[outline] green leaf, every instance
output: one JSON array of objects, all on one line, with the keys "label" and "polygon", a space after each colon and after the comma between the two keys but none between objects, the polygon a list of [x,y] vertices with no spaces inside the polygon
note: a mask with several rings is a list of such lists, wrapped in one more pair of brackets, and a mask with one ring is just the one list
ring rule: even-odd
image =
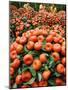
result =
[{"label": "green leaf", "polygon": [[42,67],[40,68],[40,72],[43,72],[45,69],[46,68]]},{"label": "green leaf", "polygon": [[55,81],[53,79],[49,79],[48,82],[50,86],[55,86]]},{"label": "green leaf", "polygon": [[22,70],[22,72],[29,70],[34,78],[36,75],[36,71],[32,68],[34,67],[24,67]]},{"label": "green leaf", "polygon": [[55,63],[53,57],[50,56],[49,60],[48,64],[49,62],[49,68],[54,68],[55,67]]},{"label": "green leaf", "polygon": [[36,75],[36,71],[32,68],[34,67],[29,67],[29,69],[33,77],[37,76]]},{"label": "green leaf", "polygon": [[54,71],[53,76],[58,77],[62,76],[61,75],[60,73],[56,72],[55,73]]},{"label": "green leaf", "polygon": [[13,78],[11,75],[10,77],[9,77],[11,81]]},{"label": "green leaf", "polygon": [[15,32],[15,28],[16,28],[14,24],[12,25],[10,25],[10,29],[14,30]]},{"label": "green leaf", "polygon": [[48,70],[48,67],[45,63],[44,69],[45,67],[45,70]]},{"label": "green leaf", "polygon": [[28,54],[35,54],[34,51],[29,51]]},{"label": "green leaf", "polygon": [[38,77],[38,80],[41,81],[42,77],[41,73],[39,72],[37,73]]},{"label": "green leaf", "polygon": [[44,41],[42,43],[43,46],[41,47],[44,48],[46,43],[46,42],[45,38]]},{"label": "green leaf", "polygon": [[31,23],[29,29],[34,29],[34,27]]},{"label": "green leaf", "polygon": [[37,52],[33,50],[31,51],[28,50],[26,46],[24,46],[24,53],[29,54],[36,55],[37,53]]},{"label": "green leaf", "polygon": [[21,74],[22,72],[21,68],[18,69],[18,74]]},{"label": "green leaf", "polygon": [[44,38],[44,41],[42,43],[42,51],[46,52],[47,51],[43,48],[45,48],[46,40]]},{"label": "green leaf", "polygon": [[44,46],[46,44],[46,40],[45,39],[42,43]]},{"label": "green leaf", "polygon": [[27,85],[29,84],[30,85],[35,81],[35,77],[31,78],[28,82],[22,84]]},{"label": "green leaf", "polygon": [[47,53],[44,54],[48,57],[49,57],[49,54]]},{"label": "green leaf", "polygon": [[40,57],[37,55],[33,58],[38,59]]},{"label": "green leaf", "polygon": [[22,61],[23,54],[19,54],[18,56],[17,54],[17,58],[21,61]]},{"label": "green leaf", "polygon": [[32,50],[34,51],[29,51],[28,54],[32,54],[34,56],[39,56],[39,52]]},{"label": "green leaf", "polygon": [[60,61],[57,61],[55,64],[55,65],[60,64]]},{"label": "green leaf", "polygon": [[22,18],[23,22],[26,22],[27,21],[27,17],[25,16]]},{"label": "green leaf", "polygon": [[29,69],[28,67],[24,67],[22,70],[22,72],[23,72]]},{"label": "green leaf", "polygon": [[15,82],[12,88],[15,88],[13,89],[17,88],[17,84]]},{"label": "green leaf", "polygon": [[49,61],[54,61],[54,58],[51,56],[50,55]]},{"label": "green leaf", "polygon": [[34,6],[35,10],[38,11],[39,9],[39,4],[35,3]]},{"label": "green leaf", "polygon": [[26,53],[26,55],[29,51],[26,47],[25,45],[24,48],[24,53]]}]

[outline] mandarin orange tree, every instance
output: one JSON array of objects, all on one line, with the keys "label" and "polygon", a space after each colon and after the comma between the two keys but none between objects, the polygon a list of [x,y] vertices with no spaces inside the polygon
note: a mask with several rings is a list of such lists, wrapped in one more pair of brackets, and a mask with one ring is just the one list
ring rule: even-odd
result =
[{"label": "mandarin orange tree", "polygon": [[10,2],[10,16],[9,20],[10,26],[10,63],[9,69],[10,79],[10,88],[23,88],[40,87],[57,86],[62,86],[66,85],[66,44],[66,14],[65,5],[49,4],[34,3],[16,2]]}]

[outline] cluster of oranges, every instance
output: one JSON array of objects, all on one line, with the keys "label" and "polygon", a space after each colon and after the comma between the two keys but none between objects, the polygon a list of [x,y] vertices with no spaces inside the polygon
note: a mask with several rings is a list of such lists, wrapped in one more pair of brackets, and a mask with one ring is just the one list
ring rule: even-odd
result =
[{"label": "cluster of oranges", "polygon": [[[15,83],[17,87],[14,88],[22,88],[37,87],[54,86],[54,85],[56,86],[65,85],[66,79],[66,60],[65,43],[65,13],[64,11],[60,11],[56,13],[54,13],[46,11],[47,10],[43,8],[38,11],[34,11],[34,9],[30,7],[28,8],[27,9],[24,5],[24,8],[20,8],[18,9],[14,6],[9,9],[11,9],[10,18],[10,26],[15,25],[13,26],[16,26],[12,28],[10,27],[10,31],[13,33],[9,33],[16,35],[11,39],[16,38],[11,42],[10,47],[10,78],[10,86],[12,89]],[[31,68],[36,72],[32,74],[32,72],[27,68]],[[24,21],[23,20],[24,16],[28,18]],[[33,29],[30,29],[31,25],[34,26]],[[38,72],[40,74],[37,78],[37,76]],[[36,73],[36,75],[34,76],[32,75]],[[38,77],[41,79],[39,80],[38,81]],[[22,32],[20,36],[20,34],[21,30]],[[49,58],[53,60],[52,61],[50,60],[49,59]],[[33,80],[33,81],[30,80],[34,79]],[[20,68],[20,73],[19,71]],[[50,66],[51,64],[51,68]],[[53,67],[54,65],[54,69]],[[61,20],[62,19],[64,20]],[[27,31],[24,31],[25,30]],[[26,68],[28,69],[25,69]]]}]

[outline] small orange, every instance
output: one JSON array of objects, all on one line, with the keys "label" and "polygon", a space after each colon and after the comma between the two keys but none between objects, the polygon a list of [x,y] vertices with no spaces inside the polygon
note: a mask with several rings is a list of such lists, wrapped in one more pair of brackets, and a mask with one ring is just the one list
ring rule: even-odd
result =
[{"label": "small orange", "polygon": [[59,53],[55,52],[52,53],[52,57],[53,57],[55,62],[58,62],[56,61],[60,60],[60,56]]},{"label": "small orange", "polygon": [[9,72],[11,76],[14,75],[14,68],[10,67],[10,68]]},{"label": "small orange", "polygon": [[58,64],[56,68],[57,72],[63,74],[65,70],[65,68],[63,64]]},{"label": "small orange", "polygon": [[38,37],[38,41],[42,41],[41,42],[44,40],[44,36],[43,35],[39,35]]},{"label": "small orange", "polygon": [[31,65],[33,61],[33,56],[29,54],[28,54],[24,56],[23,59],[24,63],[27,65]]},{"label": "small orange", "polygon": [[32,41],[28,41],[27,45],[27,49],[30,50],[34,48],[34,42]]},{"label": "small orange", "polygon": [[29,39],[30,41],[37,42],[38,41],[37,36],[33,35],[35,36],[31,36]]},{"label": "small orange", "polygon": [[53,50],[56,52],[60,52],[61,50],[61,45],[57,43],[53,45]]},{"label": "small orange", "polygon": [[46,42],[52,42],[53,40],[53,36],[52,35],[48,35],[46,38]]},{"label": "small orange", "polygon": [[49,70],[47,70],[43,72],[42,75],[42,76],[44,80],[48,80],[51,74],[51,71]]},{"label": "small orange", "polygon": [[34,87],[38,87],[38,83],[37,82],[33,82],[31,86]]},{"label": "small orange", "polygon": [[14,50],[10,52],[10,57],[13,61],[16,57],[17,59],[17,54],[16,50]]},{"label": "small orange", "polygon": [[25,82],[29,81],[30,80],[32,76],[30,72],[28,71],[26,71],[22,73],[22,81]]},{"label": "small orange", "polygon": [[23,45],[19,44],[18,45],[16,48],[16,52],[18,53],[22,53],[21,52],[23,49]]},{"label": "small orange", "polygon": [[47,58],[45,54],[43,53],[44,54],[40,54],[39,60],[40,58],[41,63],[43,63],[47,62]]},{"label": "small orange", "polygon": [[66,63],[66,58],[64,56],[61,61],[64,66]]},{"label": "small orange", "polygon": [[15,80],[16,84],[21,84],[22,82],[22,76],[21,75],[17,75]]},{"label": "small orange", "polygon": [[59,78],[57,78],[56,77],[55,82],[57,86],[63,85],[63,80]]},{"label": "small orange", "polygon": [[46,43],[45,48],[45,50],[49,52],[50,50],[51,52],[53,47],[51,43]]},{"label": "small orange", "polygon": [[48,86],[48,85],[47,81],[43,81],[43,80],[39,82],[39,87],[44,87]]},{"label": "small orange", "polygon": [[35,70],[39,70],[40,69],[42,65],[40,61],[41,60],[36,59],[34,60],[32,65]]},{"label": "small orange", "polygon": [[42,43],[40,42],[36,42],[34,46],[35,51],[36,50],[40,50],[42,47]]},{"label": "small orange", "polygon": [[15,59],[11,64],[11,67],[15,68],[14,69],[18,68],[20,64],[20,60],[19,59]]}]

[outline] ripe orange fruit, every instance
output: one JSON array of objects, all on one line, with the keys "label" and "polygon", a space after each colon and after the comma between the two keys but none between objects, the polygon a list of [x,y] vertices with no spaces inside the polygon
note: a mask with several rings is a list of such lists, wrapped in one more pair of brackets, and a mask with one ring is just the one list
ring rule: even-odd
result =
[{"label": "ripe orange fruit", "polygon": [[44,87],[48,86],[48,85],[47,81],[43,81],[43,80],[39,82],[39,87]]},{"label": "ripe orange fruit", "polygon": [[27,88],[31,87],[27,85],[23,85],[23,86],[20,87],[22,88]]},{"label": "ripe orange fruit", "polygon": [[41,63],[43,63],[47,62],[47,58],[45,54],[43,53],[44,54],[40,54],[39,60],[40,58]]},{"label": "ripe orange fruit", "polygon": [[26,71],[22,73],[22,81],[24,82],[28,82],[31,78],[32,76],[30,72],[28,71]]},{"label": "ripe orange fruit", "polygon": [[21,53],[22,49],[23,51],[23,46],[19,44],[18,45],[16,48],[16,52],[19,53]]},{"label": "ripe orange fruit", "polygon": [[21,84],[22,82],[22,76],[21,75],[17,75],[15,81],[16,84]]},{"label": "ripe orange fruit", "polygon": [[15,50],[14,45],[12,43],[10,47],[10,52],[14,50]]},{"label": "ripe orange fruit", "polygon": [[42,47],[42,43],[40,42],[36,42],[34,46],[35,51],[36,50],[40,50]]},{"label": "ripe orange fruit", "polygon": [[46,43],[45,48],[45,50],[49,52],[50,50],[51,52],[53,47],[51,43]]},{"label": "ripe orange fruit", "polygon": [[23,59],[24,63],[27,65],[31,65],[33,61],[33,56],[28,54],[24,56]]},{"label": "ripe orange fruit", "polygon": [[57,43],[53,45],[53,50],[56,52],[60,52],[61,50],[61,45]]},{"label": "ripe orange fruit", "polygon": [[16,42],[19,43],[20,43],[20,39],[19,35],[16,39]]},{"label": "ripe orange fruit", "polygon": [[29,41],[37,42],[38,41],[37,36],[31,36],[29,39]]},{"label": "ripe orange fruit", "polygon": [[11,76],[14,75],[14,68],[10,67],[10,68],[9,72]]},{"label": "ripe orange fruit", "polygon": [[53,37],[54,42],[57,43],[59,42],[59,38],[55,36],[56,37]]},{"label": "ripe orange fruit", "polygon": [[52,42],[53,40],[53,36],[52,35],[48,35],[46,38],[46,42]]},{"label": "ripe orange fruit", "polygon": [[66,58],[64,56],[61,61],[64,66],[66,63]]},{"label": "ripe orange fruit", "polygon": [[51,30],[49,34],[55,36],[56,36],[56,32],[55,32]]},{"label": "ripe orange fruit", "polygon": [[61,86],[59,85],[63,85],[63,80],[59,78],[56,78],[55,81],[56,85]]},{"label": "ripe orange fruit", "polygon": [[35,70],[39,70],[40,69],[42,64],[41,64],[40,60],[36,59],[34,60],[32,65]]},{"label": "ripe orange fruit", "polygon": [[15,41],[14,43],[13,41],[13,47],[16,49],[18,45],[19,44]]},{"label": "ripe orange fruit", "polygon": [[37,82],[33,82],[31,86],[34,87],[38,87],[38,83]]},{"label": "ripe orange fruit", "polygon": [[61,49],[61,53],[64,57],[66,53],[65,52],[65,46],[62,46]]},{"label": "ripe orange fruit", "polygon": [[10,58],[13,60],[17,58],[17,54],[16,50],[14,50],[10,52]]},{"label": "ripe orange fruit", "polygon": [[35,36],[39,35],[39,29],[36,28],[33,33],[34,36],[35,34]]},{"label": "ripe orange fruit", "polygon": [[42,75],[42,76],[44,80],[48,80],[51,74],[51,71],[49,70],[47,70],[43,72]]},{"label": "ripe orange fruit", "polygon": [[[41,33],[42,35],[47,36],[48,34],[48,33],[44,28]],[[39,29],[39,31],[40,31],[40,30]]]},{"label": "ripe orange fruit", "polygon": [[34,42],[32,41],[28,41],[27,45],[27,49],[30,50],[34,48]]},{"label": "ripe orange fruit", "polygon": [[57,72],[63,74],[65,70],[65,68],[63,64],[58,64],[56,68]]},{"label": "ripe orange fruit", "polygon": [[41,42],[44,40],[44,36],[43,35],[39,35],[38,37],[38,41],[42,41]]},{"label": "ripe orange fruit", "polygon": [[15,59],[11,64],[11,67],[15,68],[15,69],[19,67],[20,63],[20,60],[19,59]]},{"label": "ripe orange fruit", "polygon": [[21,37],[19,42],[21,43],[19,44],[25,44],[27,42],[27,38],[24,36]]},{"label": "ripe orange fruit", "polygon": [[53,57],[55,62],[59,60],[60,60],[60,56],[59,53],[55,52],[53,52],[52,54],[52,58]]}]

